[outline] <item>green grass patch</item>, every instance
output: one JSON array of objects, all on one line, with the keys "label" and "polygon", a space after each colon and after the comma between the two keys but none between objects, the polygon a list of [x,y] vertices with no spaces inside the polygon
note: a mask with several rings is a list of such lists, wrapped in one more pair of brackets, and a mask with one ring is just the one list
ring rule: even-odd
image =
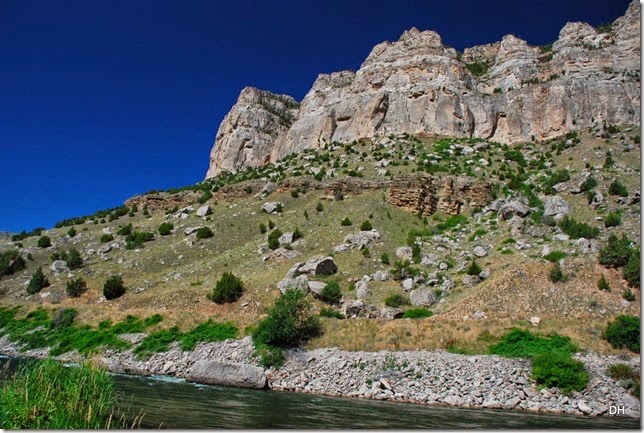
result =
[{"label": "green grass patch", "polygon": [[567,255],[563,252],[558,250],[555,250],[544,256],[543,258],[551,262],[557,262],[563,259]]},{"label": "green grass patch", "polygon": [[499,342],[489,348],[489,353],[507,357],[518,357],[529,358],[538,355],[555,351],[561,351],[567,353],[573,353],[578,349],[569,338],[552,333],[547,336],[541,336],[533,334],[530,331],[514,328],[503,336]]},{"label": "green grass patch", "polygon": [[429,309],[420,307],[422,308],[411,308],[405,311],[402,317],[405,318],[416,319],[420,319],[429,317],[433,316],[433,314]]},{"label": "green grass patch", "polygon": [[106,371],[86,364],[79,367],[65,367],[62,363],[50,359],[43,361],[31,361],[20,367],[2,386],[0,393],[0,427],[7,429],[110,429],[110,415],[115,402],[115,390],[113,381]]}]

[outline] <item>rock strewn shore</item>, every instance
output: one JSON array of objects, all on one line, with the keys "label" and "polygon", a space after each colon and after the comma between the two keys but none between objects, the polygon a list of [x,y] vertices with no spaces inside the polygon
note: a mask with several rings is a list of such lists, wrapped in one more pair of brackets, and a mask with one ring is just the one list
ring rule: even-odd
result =
[{"label": "rock strewn shore", "polygon": [[[253,357],[253,344],[248,338],[215,343],[201,343],[192,351],[183,352],[175,345],[167,352],[155,354],[146,360],[137,360],[131,351],[105,351],[100,359],[111,372],[141,375],[169,375],[200,383],[322,394],[336,396],[365,398],[422,404],[437,404],[473,408],[493,408],[597,416],[611,416],[610,407],[623,407],[625,416],[640,418],[640,402],[604,373],[608,365],[625,362],[635,368],[640,369],[640,358],[624,360],[614,356],[601,356],[594,354],[578,354],[574,357],[585,363],[590,375],[590,381],[585,391],[567,396],[555,388],[539,390],[530,378],[530,361],[486,355],[466,356],[439,351],[371,352],[352,352],[331,348],[308,351],[290,351],[283,368],[263,370]],[[0,341],[0,353],[12,356],[46,357],[48,351],[40,349],[20,353],[19,346],[2,337]],[[57,357],[64,361],[77,361],[80,355],[72,353]],[[139,340],[143,336],[130,334],[131,341]]]}]

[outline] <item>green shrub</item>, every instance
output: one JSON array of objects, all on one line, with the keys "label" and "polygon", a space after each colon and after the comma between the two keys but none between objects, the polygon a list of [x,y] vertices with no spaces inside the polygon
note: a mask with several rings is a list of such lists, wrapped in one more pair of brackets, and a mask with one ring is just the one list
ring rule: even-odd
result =
[{"label": "green shrub", "polygon": [[110,242],[114,240],[114,236],[111,234],[103,234],[100,239],[101,244],[102,243],[105,243]]},{"label": "green shrub", "polygon": [[560,265],[559,262],[555,262],[553,266],[549,272],[549,280],[554,283],[564,281],[565,277],[562,270]]},{"label": "green shrub", "polygon": [[582,238],[591,239],[596,238],[599,234],[599,229],[591,226],[585,223],[580,222],[569,216],[565,215],[563,219],[559,222],[559,226],[563,232],[569,236],[573,239],[577,239]]},{"label": "green shrub", "polygon": [[279,368],[284,364],[285,358],[284,350],[282,348],[263,344],[257,345],[256,343],[256,354],[259,358],[259,364],[263,367],[267,368],[272,367]]},{"label": "green shrub", "polygon": [[240,278],[229,272],[225,272],[217,282],[212,294],[210,295],[209,299],[219,304],[225,303],[236,302],[242,295],[244,288],[243,283]]},{"label": "green shrub", "polygon": [[600,249],[598,258],[600,264],[609,267],[618,267],[625,266],[628,262],[631,254],[630,241],[624,233],[619,239],[615,234],[610,234],[606,245]]},{"label": "green shrub", "polygon": [[627,288],[623,293],[622,297],[623,297],[624,300],[631,302],[635,301],[635,296],[629,288]]},{"label": "green shrub", "polygon": [[278,229],[273,229],[275,230],[272,230],[268,237],[268,247],[272,250],[274,250],[280,247],[280,245],[279,238],[283,235],[282,231]]},{"label": "green shrub", "polygon": [[199,203],[202,204],[206,203],[209,200],[213,197],[213,194],[208,190],[209,191],[204,191],[203,193],[198,200]]},{"label": "green shrub", "polygon": [[[87,363],[74,368],[66,367],[63,363],[50,359],[42,361],[30,361],[19,367],[15,373],[2,383],[0,392],[0,426],[5,429],[45,429],[49,430],[68,429],[107,429],[110,425],[108,418],[116,401],[114,384],[113,380],[104,369],[99,369]],[[112,421],[112,428],[117,423]]]},{"label": "green shrub", "polygon": [[28,294],[34,294],[38,292],[43,288],[49,286],[50,284],[48,280],[43,273],[42,269],[39,267],[33,273],[26,290]]},{"label": "green shrub", "polygon": [[600,290],[610,292],[611,290],[610,284],[608,282],[603,273],[597,283],[597,286]]},{"label": "green shrub", "polygon": [[273,230],[276,226],[275,223],[272,222],[272,220],[269,220],[268,223],[268,228],[269,230]]},{"label": "green shrub", "polygon": [[373,227],[370,221],[368,220],[364,220],[360,227],[361,232],[362,231],[369,231],[373,229]]},{"label": "green shrub", "polygon": [[37,246],[41,248],[46,248],[51,246],[51,241],[49,237],[44,235],[40,237],[37,242]]},{"label": "green shrub", "polygon": [[466,270],[467,275],[476,276],[474,275],[479,275],[482,271],[481,267],[480,267],[476,261],[477,260],[473,260]]},{"label": "green shrub", "polygon": [[73,227],[71,227],[67,232],[70,237],[75,237],[77,233],[76,229]]},{"label": "green shrub", "polygon": [[560,352],[573,353],[579,349],[573,344],[569,337],[565,337],[554,333],[550,334],[546,337],[533,334],[531,332],[517,328],[513,328],[502,337],[500,341],[489,348],[489,353],[507,357],[517,357],[528,358],[546,353],[555,352]]},{"label": "green shrub", "polygon": [[605,227],[614,227],[618,226],[622,223],[620,214],[616,212],[610,212],[606,217],[604,220]]},{"label": "green shrub", "polygon": [[465,63],[464,65],[471,74],[477,77],[484,75],[488,71],[489,67],[490,66],[488,62],[475,62],[471,63]]},{"label": "green shrub", "polygon": [[267,231],[267,227],[262,223],[260,223],[259,226],[259,230],[261,234],[265,234]]},{"label": "green shrub", "polygon": [[631,251],[628,262],[626,264],[623,270],[623,277],[633,286],[639,288],[640,286],[640,249],[638,248]]},{"label": "green shrub", "polygon": [[128,224],[124,226],[119,226],[117,233],[118,235],[127,236],[132,232],[132,228],[133,228],[131,223]]},{"label": "green shrub", "polygon": [[610,195],[618,195],[622,197],[627,197],[628,195],[628,191],[625,185],[622,183],[617,179],[615,179],[609,186],[609,187],[608,191]]},{"label": "green shrub", "polygon": [[433,314],[429,309],[420,307],[422,308],[411,308],[405,311],[404,315],[403,313],[403,318],[417,319],[428,318],[426,317],[431,317]]},{"label": "green shrub", "polygon": [[352,221],[347,217],[345,217],[341,222],[341,226],[350,226],[352,225]]},{"label": "green shrub", "polygon": [[446,218],[444,222],[437,224],[436,229],[440,232],[451,230],[458,226],[465,226],[468,222],[468,218],[462,214],[452,215]]},{"label": "green shrub", "polygon": [[0,253],[0,277],[6,275],[10,275],[26,268],[26,263],[24,259],[17,250],[8,250]]},{"label": "green shrub", "polygon": [[66,288],[66,293],[71,297],[78,297],[87,290],[87,283],[80,277],[67,281]]},{"label": "green shrub", "polygon": [[82,258],[81,258],[80,254],[76,248],[71,248],[68,252],[66,262],[67,265],[70,270],[74,270],[79,268],[82,266],[83,262]]},{"label": "green shrub", "polygon": [[144,242],[148,242],[154,240],[154,234],[150,232],[142,232],[135,230],[126,236],[125,241],[125,249],[129,250],[133,249],[142,248],[144,243]]},{"label": "green shrub", "polygon": [[382,253],[381,258],[381,263],[386,264],[386,265],[390,264],[390,262],[389,257],[387,253]]},{"label": "green shrub", "polygon": [[392,278],[397,281],[416,276],[421,272],[416,268],[412,267],[411,262],[407,260],[403,261],[397,259],[394,264],[394,268],[391,270]]},{"label": "green shrub", "polygon": [[554,250],[545,256],[543,258],[551,262],[558,262],[564,258],[565,258],[566,254],[563,252],[558,250]]},{"label": "green shrub", "polygon": [[606,169],[608,169],[614,165],[614,160],[610,151],[607,151],[604,164],[603,167]]},{"label": "green shrub", "polygon": [[404,305],[409,305],[410,303],[409,299],[405,296],[401,294],[396,293],[390,295],[385,298],[385,304],[386,306],[395,308],[400,307]]},{"label": "green shrub", "polygon": [[586,387],[589,381],[589,376],[582,362],[571,358],[569,354],[560,352],[552,352],[535,356],[532,360],[532,375],[538,385],[543,385],[547,387],[557,387],[565,393],[569,393],[573,391],[583,391]]},{"label": "green shrub", "polygon": [[103,292],[104,296],[107,300],[112,300],[120,297],[125,294],[126,290],[125,286],[123,285],[123,281],[121,276],[110,276],[104,284]]},{"label": "green shrub", "polygon": [[344,319],[345,317],[342,313],[331,308],[326,307],[322,307],[324,308],[321,308],[320,313],[319,312],[320,317],[334,318],[339,319]]},{"label": "green shrub", "polygon": [[420,263],[422,258],[421,255],[421,249],[419,244],[415,242],[414,242],[412,246],[411,245],[412,251],[412,259],[413,263],[418,264]]},{"label": "green shrub", "polygon": [[597,180],[591,175],[585,180],[584,180],[580,186],[580,188],[582,192],[586,192],[591,190],[597,186],[598,184]]},{"label": "green shrub", "polygon": [[59,308],[56,312],[50,323],[50,329],[70,327],[78,314],[77,310],[73,308]]},{"label": "green shrub", "polygon": [[322,212],[324,209],[323,204],[320,202],[318,202],[316,206],[316,211],[318,212]]},{"label": "green shrub", "polygon": [[293,236],[292,238],[294,242],[297,240],[302,238],[304,236],[298,227],[296,227],[293,232]]},{"label": "green shrub", "polygon": [[181,336],[179,329],[176,326],[171,328],[157,331],[148,334],[134,350],[134,354],[140,359],[149,358],[152,354],[169,350],[171,343],[178,340]]},{"label": "green shrub", "polygon": [[625,347],[634,352],[639,353],[640,349],[640,318],[636,316],[620,315],[613,321],[608,324],[602,336],[607,341],[615,348],[621,348]]},{"label": "green shrub", "polygon": [[309,314],[310,305],[305,299],[305,294],[298,290],[289,289],[278,298],[275,303],[268,311],[268,317],[261,321],[251,334],[256,347],[265,345],[282,348],[295,347],[320,334],[320,325],[317,317]]},{"label": "green shrub", "polygon": [[291,191],[291,196],[294,198],[298,198],[299,196],[299,191],[296,189],[292,190]]},{"label": "green shrub", "polygon": [[197,230],[196,235],[197,239],[204,239],[209,238],[214,236],[214,234],[212,230],[208,227],[201,227]]},{"label": "green shrub", "polygon": [[330,304],[338,304],[342,296],[339,283],[336,281],[331,281],[323,288],[320,294],[320,298],[324,301]]},{"label": "green shrub", "polygon": [[162,222],[158,228],[158,231],[161,236],[166,236],[171,234],[174,227],[172,223],[170,222]]}]

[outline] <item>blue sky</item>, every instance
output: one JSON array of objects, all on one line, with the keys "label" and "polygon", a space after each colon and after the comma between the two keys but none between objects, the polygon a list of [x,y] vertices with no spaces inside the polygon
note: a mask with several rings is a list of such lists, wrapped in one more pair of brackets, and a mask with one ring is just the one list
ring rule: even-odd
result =
[{"label": "blue sky", "polygon": [[49,228],[58,220],[120,205],[127,198],[150,190],[189,185],[204,179],[209,153],[220,122],[246,84],[302,99],[319,73],[358,68],[375,44],[385,40],[396,40],[405,29],[414,27],[439,31],[445,44],[458,48],[496,41],[510,32],[536,45],[552,42],[566,21],[585,21],[595,25],[610,22],[625,12],[628,0],[552,0],[528,2],[510,1],[353,1],[349,0],[248,2],[244,1],[82,0],[0,0],[0,183],[3,195],[0,230],[17,231],[42,226]]}]

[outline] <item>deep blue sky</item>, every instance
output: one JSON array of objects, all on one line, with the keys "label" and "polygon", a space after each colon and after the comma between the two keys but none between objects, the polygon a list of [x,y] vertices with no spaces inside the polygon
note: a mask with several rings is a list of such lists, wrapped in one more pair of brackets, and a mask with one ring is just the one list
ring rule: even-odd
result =
[{"label": "deep blue sky", "polygon": [[244,86],[250,85],[302,99],[319,73],[358,68],[376,43],[397,40],[403,30],[414,27],[439,31],[445,43],[458,49],[497,40],[510,32],[536,45],[552,42],[566,21],[585,21],[594,25],[609,22],[623,14],[629,3],[625,0],[470,1],[370,0],[281,1],[107,0],[54,1],[0,0],[0,182],[2,194],[0,230],[18,231],[38,226],[51,227],[58,220],[120,205],[127,197],[147,191],[196,183],[204,178],[212,142],[220,122]]}]

